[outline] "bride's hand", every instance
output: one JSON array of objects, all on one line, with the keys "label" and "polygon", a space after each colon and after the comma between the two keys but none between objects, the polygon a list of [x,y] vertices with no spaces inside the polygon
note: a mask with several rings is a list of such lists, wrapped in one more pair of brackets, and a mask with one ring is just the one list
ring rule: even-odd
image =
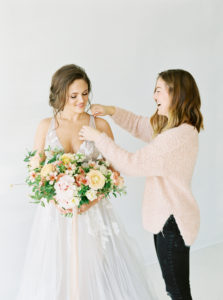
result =
[{"label": "bride's hand", "polygon": [[91,109],[92,115],[97,116],[104,116],[108,115],[112,116],[115,112],[115,107],[113,106],[107,106],[99,104],[93,104],[92,106],[91,104]]},{"label": "bride's hand", "polygon": [[92,127],[88,126],[83,126],[79,132],[79,139],[82,140],[95,141],[98,136],[99,134],[100,136],[100,131],[99,131],[96,129]]},{"label": "bride's hand", "polygon": [[60,213],[64,215],[68,213],[72,213],[73,211],[73,209],[64,209],[59,206],[58,207],[58,203],[57,205],[54,200],[50,200],[49,202],[55,205],[57,209],[58,209]]},{"label": "bride's hand", "polygon": [[81,206],[78,210],[78,214],[81,214],[85,212],[89,209],[95,204],[99,202],[97,200],[96,202],[97,199],[93,201],[87,204],[85,204],[81,205]]},{"label": "bride's hand", "polygon": [[81,205],[81,206],[78,210],[78,214],[81,214],[85,212],[89,209],[94,205],[98,203],[104,196],[104,194],[100,195],[99,194],[98,198],[90,202],[91,203]]},{"label": "bride's hand", "polygon": [[61,212],[60,213],[64,215],[69,213],[73,213],[73,209],[64,209],[58,206],[57,205],[57,209]]}]

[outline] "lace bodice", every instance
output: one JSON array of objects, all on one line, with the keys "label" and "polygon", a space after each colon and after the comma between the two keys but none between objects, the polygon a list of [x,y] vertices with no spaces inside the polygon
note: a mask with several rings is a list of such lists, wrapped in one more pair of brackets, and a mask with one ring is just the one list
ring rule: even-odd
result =
[{"label": "lace bodice", "polygon": [[[46,138],[45,147],[46,148],[51,147],[51,149],[55,149],[55,148],[64,150],[63,147],[60,142],[56,133],[55,124],[55,118],[52,118],[48,131]],[[84,141],[79,148],[79,149],[77,152],[85,154],[86,158],[86,160],[93,160],[98,158],[101,156],[100,153],[95,146],[94,142],[90,141]],[[90,119],[89,126],[96,128],[94,117],[93,115],[90,115]]]}]

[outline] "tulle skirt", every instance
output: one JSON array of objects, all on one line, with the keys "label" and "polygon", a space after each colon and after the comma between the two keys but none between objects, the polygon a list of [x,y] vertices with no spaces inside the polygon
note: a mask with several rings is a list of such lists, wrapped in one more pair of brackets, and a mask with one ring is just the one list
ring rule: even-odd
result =
[{"label": "tulle skirt", "polygon": [[[19,292],[17,300],[133,300],[150,300],[154,299],[146,275],[142,260],[137,247],[127,235],[122,225],[118,219],[114,214],[111,203],[108,199],[104,199],[80,216],[77,216],[78,234],[73,232],[72,225],[73,220],[60,215],[52,204],[45,208],[38,206],[33,224],[22,278]],[[78,266],[78,273],[73,272],[74,276],[79,276],[71,279],[72,268],[75,268],[71,258],[77,258]],[[71,289],[74,282],[78,282],[79,295],[72,296]],[[77,245],[77,254],[74,250],[72,246],[75,238]]]}]

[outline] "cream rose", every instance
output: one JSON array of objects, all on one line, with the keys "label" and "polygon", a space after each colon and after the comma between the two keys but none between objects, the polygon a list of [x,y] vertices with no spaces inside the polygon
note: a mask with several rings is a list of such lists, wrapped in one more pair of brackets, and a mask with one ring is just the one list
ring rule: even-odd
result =
[{"label": "cream rose", "polygon": [[87,179],[89,183],[90,188],[95,189],[93,190],[97,190],[103,188],[103,187],[105,183],[105,179],[104,175],[99,171],[97,170],[91,170],[87,175]]},{"label": "cream rose", "polygon": [[37,168],[39,168],[40,164],[40,160],[39,157],[35,156],[33,156],[30,160],[29,165],[31,170],[33,170]]},{"label": "cream rose", "polygon": [[108,171],[108,169],[103,165],[101,165],[100,168],[100,172],[104,175],[106,175]]},{"label": "cream rose", "polygon": [[55,171],[55,165],[53,164],[48,164],[44,165],[41,171],[41,178],[47,177],[46,176],[50,173]]},{"label": "cream rose", "polygon": [[93,189],[91,189],[86,192],[86,197],[91,201],[95,200],[96,198],[97,200],[97,192]]},{"label": "cream rose", "polygon": [[67,153],[63,154],[60,158],[63,163],[66,164],[70,163],[73,159],[74,161],[74,155],[70,153]]}]

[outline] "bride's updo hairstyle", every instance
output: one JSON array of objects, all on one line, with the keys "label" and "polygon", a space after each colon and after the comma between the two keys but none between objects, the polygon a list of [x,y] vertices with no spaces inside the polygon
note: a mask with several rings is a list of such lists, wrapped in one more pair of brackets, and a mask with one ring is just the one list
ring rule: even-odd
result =
[{"label": "bride's updo hairstyle", "polygon": [[[88,87],[88,91],[90,94],[91,90],[91,83],[84,69],[74,64],[70,64],[62,67],[55,72],[52,78],[50,90],[49,101],[49,105],[53,107],[55,117],[59,112],[63,110],[66,103],[68,89],[71,84],[76,80],[81,79],[85,81],[87,83]],[[88,104],[90,105],[90,100]]]},{"label": "bride's updo hairstyle", "polygon": [[158,79],[161,78],[167,85],[169,94],[171,98],[171,105],[170,103],[168,118],[166,116],[158,115],[158,109],[156,112],[151,118],[150,121],[154,131],[154,136],[168,129],[176,127],[184,123],[190,124],[196,128],[199,133],[203,126],[203,118],[201,112],[200,113],[201,101],[199,91],[196,83],[193,77],[189,72],[179,69],[173,69],[162,72],[158,74]]}]

